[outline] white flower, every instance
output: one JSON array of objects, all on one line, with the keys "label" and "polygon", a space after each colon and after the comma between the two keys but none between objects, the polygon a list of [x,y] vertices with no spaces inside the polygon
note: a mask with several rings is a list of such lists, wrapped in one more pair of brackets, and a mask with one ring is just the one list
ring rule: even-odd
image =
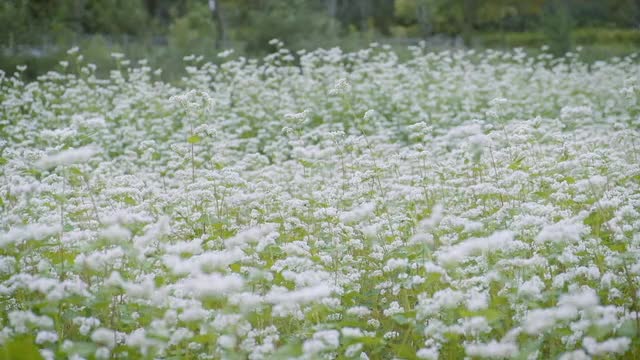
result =
[{"label": "white flower", "polygon": [[383,268],[384,272],[392,272],[398,269],[404,269],[408,267],[409,263],[407,259],[393,258],[388,260],[386,264]]},{"label": "white flower", "polygon": [[389,340],[397,338],[400,334],[396,331],[389,331],[391,332],[386,332],[383,336],[384,339]]},{"label": "white flower", "polygon": [[95,146],[89,145],[80,148],[70,149],[62,151],[52,155],[49,155],[39,160],[36,164],[36,166],[47,169],[63,165],[67,165],[86,162],[99,152]]},{"label": "white flower", "polygon": [[218,338],[217,343],[221,348],[226,349],[231,349],[235,347],[236,345],[236,338],[232,336],[228,335],[223,335]]},{"label": "white flower", "polygon": [[193,322],[200,321],[207,318],[208,312],[200,307],[198,306],[192,306],[185,309],[179,316],[179,320],[187,322]]},{"label": "white flower", "polygon": [[475,357],[479,357],[497,359],[510,358],[514,356],[518,353],[518,347],[516,344],[499,342],[493,340],[488,343],[469,343],[464,345],[467,355]]},{"label": "white flower", "polygon": [[58,337],[57,333],[50,331],[41,331],[37,333],[36,340],[35,339],[36,344],[53,343],[57,341]]},{"label": "white flower", "polygon": [[582,235],[588,232],[588,229],[584,225],[569,221],[563,221],[555,224],[545,226],[535,238],[535,241],[541,243],[547,242],[564,243],[568,242],[569,243],[579,241]]},{"label": "white flower", "polygon": [[590,106],[566,106],[561,109],[561,113],[560,117],[564,120],[577,120],[591,117],[593,112]]},{"label": "white flower", "polygon": [[367,121],[373,120],[376,117],[377,113],[375,110],[371,109],[370,109],[366,111],[363,117],[364,120]]},{"label": "white flower", "polygon": [[542,299],[543,294],[542,293],[545,287],[544,282],[537,276],[533,276],[533,277],[518,287],[518,294],[522,296],[528,297],[534,299]]},{"label": "white flower", "polygon": [[354,306],[356,307],[352,307],[347,310],[347,314],[354,315],[358,317],[365,317],[371,314],[371,310],[368,308],[364,306]]},{"label": "white flower", "polygon": [[566,352],[559,357],[559,360],[590,360],[591,358],[590,356],[586,354],[583,350],[576,350],[574,351]]},{"label": "white flower", "polygon": [[346,327],[341,329],[341,332],[343,336],[348,338],[350,337],[355,338],[362,337],[363,333],[361,329],[357,328]]},{"label": "white flower", "polygon": [[329,350],[333,350],[338,348],[340,343],[339,342],[340,333],[336,330],[322,330],[314,333],[313,338],[304,342],[303,347],[304,353],[310,355],[318,353],[324,351]]},{"label": "white flower", "polygon": [[421,349],[417,351],[416,355],[419,359],[430,360],[435,360],[439,359],[439,352],[437,348],[433,347],[430,347],[426,348],[421,348]]},{"label": "white flower", "polygon": [[91,336],[91,340],[96,343],[104,346],[109,349],[114,348],[116,343],[115,336],[115,331],[105,328],[99,328],[94,330]]},{"label": "white flower", "polygon": [[591,337],[585,337],[583,340],[583,345],[589,354],[593,356],[599,356],[609,354],[621,354],[625,353],[628,349],[631,343],[630,339],[625,337],[621,337],[609,339],[602,342],[598,342]]},{"label": "white flower", "polygon": [[333,89],[329,91],[330,96],[331,95],[336,95],[345,94],[351,91],[351,85],[347,79],[345,78],[341,78],[335,82]]},{"label": "white flower", "polygon": [[405,311],[403,307],[401,307],[397,301],[395,301],[390,304],[388,308],[383,311],[383,314],[388,317],[392,316],[399,313],[403,313]]},{"label": "white flower", "polygon": [[105,347],[100,347],[96,350],[95,354],[95,358],[99,360],[106,360],[110,358],[111,356],[111,352],[109,348]]},{"label": "white flower", "polygon": [[331,295],[331,290],[329,286],[325,284],[321,284],[316,286],[308,287],[297,290],[285,292],[279,291],[272,291],[266,295],[266,300],[274,304],[280,304],[284,303],[295,304],[295,303],[302,304],[320,300]]},{"label": "white flower", "polygon": [[510,231],[499,231],[486,238],[474,238],[466,240],[459,244],[453,246],[447,250],[442,252],[437,256],[440,263],[447,264],[452,264],[463,261],[467,257],[479,252],[500,249],[506,249],[514,240],[514,234]]},{"label": "white flower", "polygon": [[235,274],[225,275],[213,273],[211,274],[202,274],[183,280],[180,287],[193,294],[196,298],[203,299],[220,297],[224,297],[233,292],[241,290],[244,284],[243,278]]},{"label": "white flower", "polygon": [[565,294],[561,295],[558,304],[560,307],[564,306],[573,307],[580,309],[591,308],[597,306],[599,303],[599,298],[594,289],[588,288],[582,288],[581,290],[575,293],[569,294]]},{"label": "white flower", "polygon": [[0,248],[6,248],[9,244],[19,245],[28,240],[41,240],[59,233],[61,229],[59,225],[31,224],[23,227],[15,227],[7,232],[0,235]]},{"label": "white flower", "polygon": [[115,224],[102,230],[101,235],[103,237],[107,240],[114,242],[127,241],[131,236],[131,232],[127,229],[119,225]]}]

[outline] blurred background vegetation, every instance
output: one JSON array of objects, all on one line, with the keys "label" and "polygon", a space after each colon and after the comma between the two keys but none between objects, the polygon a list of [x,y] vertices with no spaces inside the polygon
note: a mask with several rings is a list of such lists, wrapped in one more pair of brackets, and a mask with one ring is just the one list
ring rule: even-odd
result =
[{"label": "blurred background vegetation", "polygon": [[455,47],[492,48],[524,47],[530,51],[538,51],[545,43],[553,54],[560,55],[579,46],[583,48],[580,55],[589,60],[632,53],[640,49],[640,0],[52,0],[1,0],[0,5],[0,69],[12,73],[19,64],[27,64],[26,75],[32,78],[49,70],[59,69],[59,62],[67,57],[66,50],[73,46],[79,46],[86,60],[106,71],[116,65],[110,53],[119,52],[131,59],[147,58],[152,67],[161,67],[168,78],[178,78],[184,66],[182,58],[190,54],[203,55],[207,60],[216,61],[218,53],[229,48],[242,55],[259,56],[275,50],[268,40],[275,38],[282,40],[287,48],[295,50],[339,46],[347,50],[362,48],[372,42],[387,43],[400,48],[423,41],[432,48]]}]

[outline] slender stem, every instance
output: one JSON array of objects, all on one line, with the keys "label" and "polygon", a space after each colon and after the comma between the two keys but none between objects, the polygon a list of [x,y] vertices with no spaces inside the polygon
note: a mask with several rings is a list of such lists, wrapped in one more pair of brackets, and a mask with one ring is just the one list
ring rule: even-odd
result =
[{"label": "slender stem", "polygon": [[102,225],[102,223],[97,205],[89,184],[87,179],[83,176],[82,177],[83,181],[84,181],[87,188],[88,193],[95,213],[97,222],[101,225]]},{"label": "slender stem", "polygon": [[66,194],[66,168],[62,167],[63,180],[63,184],[62,195],[60,201],[60,224],[59,243],[60,267],[61,265],[59,277],[60,281],[65,281],[65,265],[64,256],[65,256],[63,244],[63,236],[65,223],[64,222],[64,202]]},{"label": "slender stem", "polygon": [[[195,167],[194,150],[194,146],[193,142],[190,143],[191,161],[192,179],[192,183],[195,183]],[[191,129],[190,134],[191,138],[194,134],[193,124],[191,124]]]},{"label": "slender stem", "polygon": [[[498,181],[498,175],[497,168],[491,145],[490,147],[489,145],[489,150],[491,158],[492,164],[494,171],[495,178],[496,184]],[[504,200],[502,194],[503,193],[499,193],[500,203],[501,201],[501,206],[504,206]]]}]

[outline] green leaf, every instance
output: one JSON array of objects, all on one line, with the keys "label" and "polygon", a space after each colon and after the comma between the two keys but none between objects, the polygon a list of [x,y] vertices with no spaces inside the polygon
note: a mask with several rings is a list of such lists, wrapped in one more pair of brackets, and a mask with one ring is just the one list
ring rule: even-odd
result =
[{"label": "green leaf", "polygon": [[400,325],[404,325],[408,323],[409,321],[409,319],[403,314],[396,314],[392,317],[395,322]]},{"label": "green leaf", "polygon": [[363,337],[358,339],[359,341],[360,342],[366,345],[370,346],[374,346],[382,344],[382,342],[384,341],[377,337],[370,337],[366,336],[368,337]]},{"label": "green leaf", "polygon": [[241,264],[239,263],[234,263],[229,265],[230,270],[234,272],[239,273],[241,269]]},{"label": "green leaf", "polygon": [[298,342],[291,342],[279,348],[268,359],[283,359],[287,358],[298,357],[302,352],[302,345]]},{"label": "green leaf", "polygon": [[471,311],[464,309],[459,312],[462,317],[469,317],[480,316],[485,318],[490,324],[503,318],[504,313],[494,309],[487,309],[479,311]]},{"label": "green leaf", "polygon": [[2,157],[0,157],[0,165],[5,165],[7,162],[8,164],[8,160]]},{"label": "green leaf", "polygon": [[35,169],[27,169],[26,171],[25,169],[25,174],[30,175],[34,177],[39,181],[42,175],[42,174],[39,170]]},{"label": "green leaf", "polygon": [[201,137],[197,135],[192,135],[187,139],[188,143],[192,144],[196,144],[200,143],[201,139]]},{"label": "green leaf", "polygon": [[509,169],[514,170],[516,170],[520,168],[522,163],[524,159],[524,157],[519,156],[509,165]]},{"label": "green leaf", "polygon": [[247,139],[256,137],[258,132],[254,129],[248,131],[246,131],[241,134],[240,134],[239,138],[243,139]]},{"label": "green leaf", "polygon": [[392,348],[395,354],[404,359],[417,359],[416,353],[416,349],[411,346],[407,344],[400,344],[396,345],[392,345]]},{"label": "green leaf", "polygon": [[2,347],[0,349],[0,360],[11,360],[15,359],[30,360],[42,360],[43,358],[40,354],[37,347],[34,342],[32,336],[27,336],[14,339],[7,343]]},{"label": "green leaf", "polygon": [[625,253],[627,250],[627,244],[623,242],[619,242],[621,243],[615,243],[608,245],[609,249],[613,251],[621,253]]},{"label": "green leaf", "polygon": [[312,167],[313,164],[314,163],[303,159],[300,159],[299,162],[303,167]]},{"label": "green leaf", "polygon": [[70,167],[69,170],[70,174],[76,175],[78,176],[82,176],[83,174],[81,170],[79,168],[75,167]]},{"label": "green leaf", "polygon": [[529,359],[529,355],[540,349],[541,344],[541,340],[528,340],[520,347],[520,351],[516,359],[523,360]]},{"label": "green leaf", "polygon": [[618,336],[623,336],[628,337],[633,339],[634,338],[638,335],[638,329],[634,320],[627,320],[618,328],[616,332]]},{"label": "green leaf", "polygon": [[200,217],[196,220],[197,223],[204,224],[209,224],[211,221],[209,214],[203,213],[202,213]]},{"label": "green leaf", "polygon": [[123,199],[124,202],[129,205],[135,205],[137,204],[136,200],[131,197],[132,196],[126,195]]},{"label": "green leaf", "polygon": [[94,343],[88,342],[74,342],[73,345],[70,350],[69,353],[73,353],[86,357],[88,357],[94,354],[97,348],[97,347]]}]

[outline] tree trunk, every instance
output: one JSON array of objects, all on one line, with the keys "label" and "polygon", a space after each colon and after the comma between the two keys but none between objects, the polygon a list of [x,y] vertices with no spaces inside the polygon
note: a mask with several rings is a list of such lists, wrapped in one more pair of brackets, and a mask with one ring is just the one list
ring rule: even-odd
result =
[{"label": "tree trunk", "polygon": [[337,0],[326,0],[327,10],[327,14],[330,19],[330,33],[333,34],[335,29],[335,24],[337,20],[336,18],[337,12]]},{"label": "tree trunk", "polygon": [[222,13],[220,3],[218,0],[209,0],[208,2],[211,13],[214,21],[216,25],[216,41],[215,45],[216,49],[222,49],[224,44],[225,31],[223,21]]},{"label": "tree trunk", "polygon": [[337,13],[337,0],[326,0],[327,8],[327,13],[330,18],[335,18]]},{"label": "tree trunk", "polygon": [[473,28],[477,15],[477,0],[463,0],[463,18],[462,35],[465,46],[470,46],[471,44]]},{"label": "tree trunk", "polygon": [[157,16],[157,1],[155,0],[145,0],[144,2],[148,15],[153,18]]},{"label": "tree trunk", "polygon": [[370,12],[370,8],[369,4],[370,0],[359,0],[358,2],[360,15],[361,29],[364,32],[368,31],[369,29]]},{"label": "tree trunk", "polygon": [[419,1],[416,7],[416,18],[421,30],[422,38],[426,38],[430,35],[432,31],[431,24],[431,18],[429,10],[429,5],[424,1]]}]

